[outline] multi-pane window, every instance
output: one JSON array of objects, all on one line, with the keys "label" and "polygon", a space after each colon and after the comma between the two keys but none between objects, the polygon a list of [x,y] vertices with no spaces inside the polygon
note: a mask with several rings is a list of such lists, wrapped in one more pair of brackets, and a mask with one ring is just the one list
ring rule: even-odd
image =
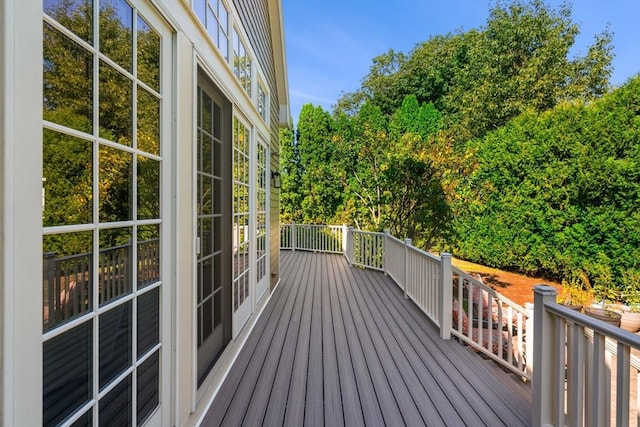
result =
[{"label": "multi-pane window", "polygon": [[251,96],[251,90],[252,78],[251,74],[252,68],[252,62],[248,52],[244,43],[235,29],[233,31],[233,49],[234,53],[233,62],[233,67],[234,73],[239,80],[242,86],[249,96]]},{"label": "multi-pane window", "polygon": [[160,209],[162,155],[160,129],[160,116],[162,104],[160,61],[161,37],[137,10],[124,0],[44,0],[43,43],[43,235],[43,420],[45,425],[56,425],[64,421],[79,425],[127,425],[143,423],[159,405],[161,252],[162,220]]},{"label": "multi-pane window", "polygon": [[222,54],[227,61],[229,60],[228,51],[229,35],[228,31],[229,25],[229,12],[223,0],[195,0],[193,4],[194,10],[205,27],[211,38]]},{"label": "multi-pane window", "polygon": [[268,112],[267,93],[263,88],[262,84],[258,84],[258,96],[257,105],[259,114],[266,123],[268,116]]},{"label": "multi-pane window", "polygon": [[257,264],[256,273],[257,281],[260,282],[266,274],[267,266],[267,222],[267,190],[268,186],[267,167],[267,147],[261,142],[257,144],[256,169],[256,243]]},{"label": "multi-pane window", "polygon": [[233,203],[233,252],[234,256],[233,275],[233,290],[234,310],[238,309],[249,295],[249,230],[250,222],[249,199],[250,177],[250,136],[248,127],[236,117],[233,126]]}]

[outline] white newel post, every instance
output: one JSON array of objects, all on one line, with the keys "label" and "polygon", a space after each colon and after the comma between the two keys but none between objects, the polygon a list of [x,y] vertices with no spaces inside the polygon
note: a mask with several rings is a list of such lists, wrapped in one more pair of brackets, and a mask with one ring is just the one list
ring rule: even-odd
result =
[{"label": "white newel post", "polygon": [[532,395],[533,404],[532,425],[537,426],[553,425],[554,396],[553,377],[553,363],[557,352],[554,346],[554,317],[545,308],[545,303],[556,303],[556,289],[546,285],[535,285],[534,290],[534,333]]},{"label": "white newel post", "polygon": [[291,243],[292,251],[295,251],[297,243],[296,240],[297,229],[296,228],[296,224],[294,221],[291,225]]},{"label": "white newel post", "polygon": [[349,229],[347,225],[343,223],[342,228],[342,248],[343,256],[344,256],[348,259],[347,249],[348,241],[348,233]]},{"label": "white newel post", "polygon": [[346,248],[347,254],[347,259],[350,266],[352,266],[353,254],[353,228],[351,225],[348,229],[347,234],[347,244]]},{"label": "white newel post", "polygon": [[388,277],[387,262],[387,255],[388,239],[390,234],[390,230],[388,229],[384,229],[383,254],[383,267],[384,275]]},{"label": "white newel post", "polygon": [[438,304],[439,306],[439,312],[440,334],[441,338],[446,340],[450,339],[451,335],[453,303],[453,285],[452,266],[451,261],[452,255],[449,253],[440,253],[441,262],[439,298]]},{"label": "white newel post", "polygon": [[405,299],[408,298],[408,294],[407,289],[408,289],[409,267],[409,258],[408,249],[411,244],[412,240],[409,238],[405,238],[404,255],[404,266],[403,285],[404,295]]}]

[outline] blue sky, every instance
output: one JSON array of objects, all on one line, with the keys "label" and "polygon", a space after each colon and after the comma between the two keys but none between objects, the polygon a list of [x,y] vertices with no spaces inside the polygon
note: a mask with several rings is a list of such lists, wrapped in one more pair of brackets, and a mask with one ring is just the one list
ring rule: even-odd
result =
[{"label": "blue sky", "polygon": [[[416,44],[426,40],[432,35],[453,33],[459,30],[465,31],[485,26],[490,6],[495,3],[488,0],[282,0],[283,9],[291,111],[294,122],[297,122],[301,106],[307,103],[318,105],[329,111],[343,92],[356,91],[369,70],[372,58],[391,49],[408,53]],[[572,20],[579,25],[580,31],[570,55],[584,55],[598,33],[602,32],[608,25],[614,34],[613,42],[614,52],[612,84],[621,84],[640,70],[640,0],[572,0]],[[546,0],[554,7],[560,4],[560,0]]]}]

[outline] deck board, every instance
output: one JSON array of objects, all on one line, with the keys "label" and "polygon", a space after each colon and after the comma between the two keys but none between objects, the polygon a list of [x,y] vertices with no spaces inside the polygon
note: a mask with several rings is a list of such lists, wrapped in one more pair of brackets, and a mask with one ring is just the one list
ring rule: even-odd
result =
[{"label": "deck board", "polygon": [[281,255],[281,283],[272,296],[203,420],[203,425],[280,425],[295,426],[348,425],[509,425],[529,425],[531,418],[531,392],[495,366],[453,340],[440,340],[437,328],[414,304],[404,298],[401,290],[383,273],[349,267],[343,256],[283,251]]}]

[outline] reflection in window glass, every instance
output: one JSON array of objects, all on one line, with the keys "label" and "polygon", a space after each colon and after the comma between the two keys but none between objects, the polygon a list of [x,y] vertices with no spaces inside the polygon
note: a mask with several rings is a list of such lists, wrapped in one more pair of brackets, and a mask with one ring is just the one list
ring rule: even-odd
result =
[{"label": "reflection in window glass", "polygon": [[142,424],[152,412],[159,402],[159,354],[157,351],[139,366],[137,380],[137,420],[138,426]]},{"label": "reflection in window glass", "polygon": [[131,187],[133,178],[132,173],[132,154],[110,147],[101,145],[99,148],[99,217],[101,222],[127,221],[131,219]]},{"label": "reflection in window glass", "polygon": [[138,289],[157,282],[160,280],[160,225],[147,225],[145,226],[139,226],[137,232],[137,282]]},{"label": "reflection in window glass", "polygon": [[66,418],[74,411],[90,400],[92,395],[92,340],[93,332],[92,321],[90,320],[43,343],[43,425],[57,425]]},{"label": "reflection in window glass", "polygon": [[132,145],[131,141],[132,137],[132,108],[133,92],[132,81],[116,70],[112,67],[101,61],[100,63],[99,106],[99,130],[100,137],[128,146]]},{"label": "reflection in window glass", "polygon": [[80,232],[43,236],[43,330],[46,331],[82,314],[87,312],[91,309],[92,285],[93,235],[92,231]]},{"label": "reflection in window glass", "polygon": [[92,45],[93,35],[93,0],[43,0],[44,12],[66,27],[68,29]]},{"label": "reflection in window glass", "polygon": [[160,73],[160,36],[139,16],[137,22],[137,77],[154,90],[159,91]]},{"label": "reflection in window glass", "polygon": [[133,10],[129,4],[123,0],[100,0],[99,24],[100,38],[100,51],[128,71],[132,73],[133,59]]},{"label": "reflection in window glass", "polygon": [[43,226],[50,226],[92,223],[92,202],[93,198],[92,183],[92,173],[93,151],[91,142],[46,129],[43,134]]},{"label": "reflection in window glass", "polygon": [[80,46],[45,22],[43,30],[43,115],[44,119],[55,123],[88,133],[92,133],[93,125],[93,65],[92,54]]},{"label": "reflection in window glass", "polygon": [[99,407],[99,426],[128,426],[132,425],[132,378],[129,374],[122,382],[115,387],[105,396],[100,400]]},{"label": "reflection in window glass", "polygon": [[249,146],[248,142],[249,130],[240,120],[234,117],[233,144],[233,172],[234,188],[233,197],[234,201],[233,224],[234,239],[233,244],[234,261],[233,268],[233,280],[234,310],[238,309],[249,295],[247,284],[249,273],[248,257],[249,249],[249,207],[248,203],[249,177],[247,168],[249,157]]},{"label": "reflection in window glass", "polygon": [[102,229],[99,233],[100,250],[98,263],[99,267],[98,286],[99,284],[99,302],[101,306],[112,300],[116,299],[131,292],[132,273],[133,267],[132,256],[132,228]]},{"label": "reflection in window glass", "polygon": [[99,385],[101,390],[112,380],[127,369],[131,364],[132,334],[132,312],[131,301],[130,301],[109,310],[99,316]]},{"label": "reflection in window glass", "polygon": [[160,300],[159,289],[156,288],[139,296],[137,300],[137,357],[139,358],[152,348],[159,343],[160,317]]},{"label": "reflection in window glass", "polygon": [[151,159],[141,156],[137,156],[137,185],[138,183],[137,200],[138,203],[137,212],[138,219],[152,219],[160,217],[160,210],[159,206],[160,194],[160,162],[156,160]]},{"label": "reflection in window glass", "polygon": [[229,14],[223,1],[221,0],[193,0],[193,9],[200,20],[207,30],[209,35],[222,54],[225,60],[229,61],[228,52],[228,39],[229,41],[228,30]]},{"label": "reflection in window glass", "polygon": [[159,155],[160,153],[159,147],[160,131],[159,115],[160,113],[160,100],[149,92],[138,86],[137,97],[137,148],[152,154]]}]

